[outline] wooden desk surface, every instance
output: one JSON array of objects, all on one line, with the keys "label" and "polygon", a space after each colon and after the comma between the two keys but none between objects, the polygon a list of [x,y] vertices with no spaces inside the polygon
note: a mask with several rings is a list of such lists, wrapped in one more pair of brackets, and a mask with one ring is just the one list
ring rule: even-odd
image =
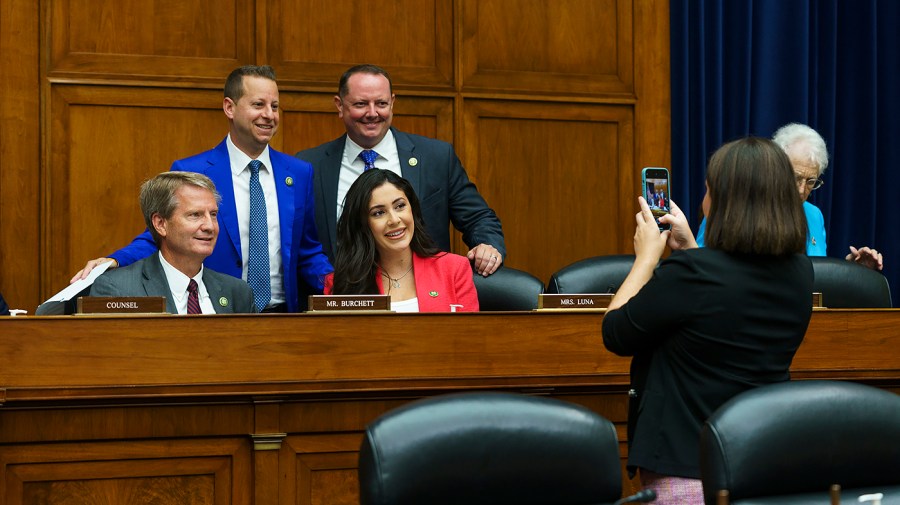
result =
[{"label": "wooden desk surface", "polygon": [[[487,387],[512,383],[539,388],[553,383],[627,386],[629,358],[617,357],[602,348],[601,313],[511,313],[374,315],[319,315],[147,316],[115,317],[89,316],[4,318],[0,325],[0,401],[6,402],[66,398],[158,394],[271,394],[379,389],[437,386],[448,381]],[[900,310],[817,310],[792,366],[795,378],[824,377],[900,381]]]},{"label": "wooden desk surface", "polygon": [[[86,316],[3,318],[0,322],[0,482],[7,483],[0,504],[84,502],[86,492],[98,503],[209,503],[219,505],[272,505],[288,503],[357,503],[355,465],[362,429],[375,417],[412,399],[448,392],[487,389],[546,395],[583,404],[612,420],[619,431],[624,458],[629,358],[616,357],[602,348],[601,313],[510,313],[373,315],[291,314],[215,316]],[[900,387],[900,310],[817,310],[791,368],[795,379],[821,378],[855,380],[897,391]],[[624,495],[637,490],[624,478]]]}]

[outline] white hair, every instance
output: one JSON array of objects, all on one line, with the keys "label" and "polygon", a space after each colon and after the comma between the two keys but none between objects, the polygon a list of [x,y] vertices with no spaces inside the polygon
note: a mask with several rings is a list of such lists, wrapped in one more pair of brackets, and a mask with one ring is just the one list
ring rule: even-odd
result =
[{"label": "white hair", "polygon": [[813,129],[806,125],[795,123],[791,123],[778,129],[773,136],[773,141],[781,147],[790,156],[806,159],[815,164],[818,169],[819,177],[824,172],[828,165],[828,153],[824,139]]}]

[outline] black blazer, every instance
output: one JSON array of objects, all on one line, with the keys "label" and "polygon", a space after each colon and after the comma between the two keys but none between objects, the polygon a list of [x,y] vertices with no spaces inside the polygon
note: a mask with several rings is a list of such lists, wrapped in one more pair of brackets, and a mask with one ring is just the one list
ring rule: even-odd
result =
[{"label": "black blazer", "polygon": [[[410,182],[420,201],[427,231],[442,250],[450,251],[450,237],[449,226],[451,222],[463,235],[463,240],[470,248],[482,243],[493,245],[505,256],[506,252],[501,224],[495,213],[487,204],[467,175],[451,145],[445,142],[402,132],[392,128],[400,159],[402,176]],[[327,256],[333,263],[336,240],[337,216],[337,196],[339,176],[347,134],[314,148],[298,152],[295,156],[312,164],[314,168],[314,186],[316,205],[316,222],[319,239]]]},{"label": "black blazer", "polygon": [[699,435],[703,422],[723,403],[740,392],[762,385],[788,380],[791,361],[805,334],[812,312],[811,300],[813,273],[810,261],[804,253],[782,258],[732,255],[715,249],[701,248],[675,252],[658,267],[649,282],[624,306],[605,315],[602,326],[604,344],[610,351],[623,356],[632,356],[629,407],[629,448],[628,469],[633,472],[638,467],[663,475],[699,478]]}]

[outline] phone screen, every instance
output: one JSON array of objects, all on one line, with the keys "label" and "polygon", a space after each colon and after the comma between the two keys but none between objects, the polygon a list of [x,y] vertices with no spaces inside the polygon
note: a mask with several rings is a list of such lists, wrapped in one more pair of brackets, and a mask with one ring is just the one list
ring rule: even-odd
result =
[{"label": "phone screen", "polygon": [[[642,169],[642,187],[643,195],[649,206],[658,224],[660,217],[670,212],[670,182],[669,173],[666,168],[652,167]],[[669,229],[669,225],[660,224],[658,229],[662,230]]]}]

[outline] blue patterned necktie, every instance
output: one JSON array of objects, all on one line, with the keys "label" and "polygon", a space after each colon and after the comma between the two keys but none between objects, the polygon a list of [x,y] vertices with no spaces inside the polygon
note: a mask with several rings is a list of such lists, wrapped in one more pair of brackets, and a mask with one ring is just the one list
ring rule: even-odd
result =
[{"label": "blue patterned necktie", "polygon": [[259,178],[259,171],[262,165],[259,160],[252,160],[249,165],[251,172],[249,188],[250,194],[249,252],[247,281],[254,293],[256,307],[260,312],[268,305],[271,297],[271,286],[267,219],[265,199]]},{"label": "blue patterned necktie", "polygon": [[367,149],[360,152],[359,157],[364,161],[365,165],[364,171],[376,168],[374,164],[375,161],[378,156],[378,153],[371,149]]}]

